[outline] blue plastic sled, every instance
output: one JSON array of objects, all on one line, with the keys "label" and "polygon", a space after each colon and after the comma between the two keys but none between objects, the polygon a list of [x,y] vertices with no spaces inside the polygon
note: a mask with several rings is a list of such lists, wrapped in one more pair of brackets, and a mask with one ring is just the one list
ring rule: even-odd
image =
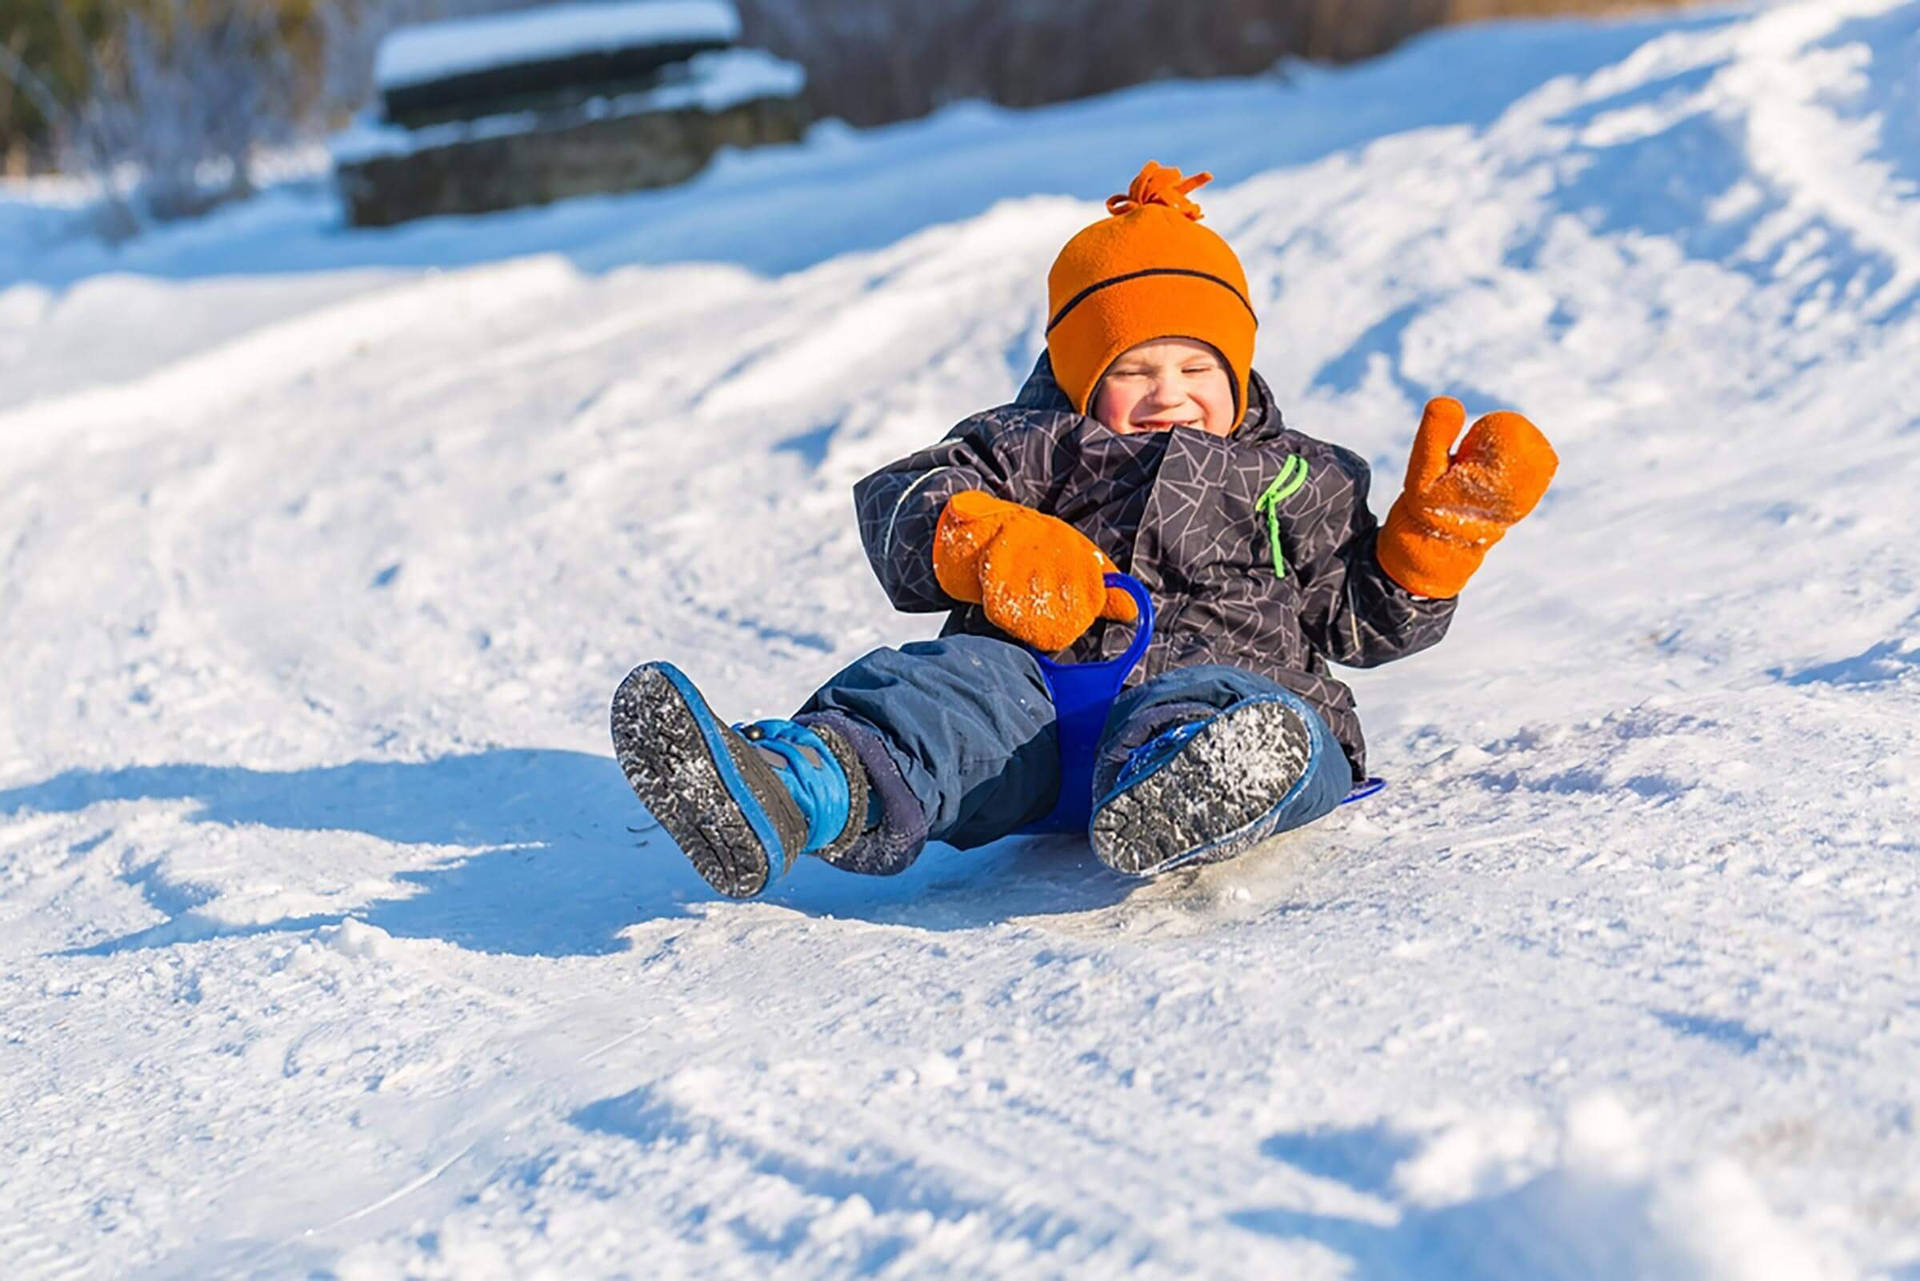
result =
[{"label": "blue plastic sled", "polygon": [[[1093,805],[1092,778],[1097,747],[1112,705],[1130,673],[1146,652],[1154,627],[1154,607],[1145,586],[1129,575],[1111,572],[1104,577],[1108,586],[1125,590],[1136,603],[1139,615],[1134,635],[1125,653],[1113,659],[1081,663],[1059,663],[1037,650],[1032,650],[1054,701],[1060,760],[1060,788],[1054,808],[1045,816],[1020,830],[1024,835],[1087,830]],[[1386,785],[1382,778],[1369,778],[1346,795],[1343,805],[1377,793]]]}]

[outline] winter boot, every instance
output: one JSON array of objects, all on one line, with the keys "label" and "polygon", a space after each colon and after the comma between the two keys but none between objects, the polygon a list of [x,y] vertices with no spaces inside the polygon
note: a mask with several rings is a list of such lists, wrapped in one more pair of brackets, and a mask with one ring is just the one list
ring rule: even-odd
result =
[{"label": "winter boot", "polygon": [[1133,875],[1152,875],[1189,863],[1218,861],[1238,854],[1281,830],[1291,802],[1304,783],[1315,752],[1311,731],[1299,712],[1282,699],[1257,695],[1206,718],[1176,725],[1129,752],[1106,794],[1096,804],[1088,835],[1097,857],[1114,870]]},{"label": "winter boot", "polygon": [[835,730],[774,719],[733,727],[718,720],[688,678],[670,663],[646,663],[634,669],[619,686],[611,706],[611,730],[617,759],[630,786],[700,873],[717,890],[730,897],[747,898],[760,894],[776,871],[783,874],[801,853],[830,856],[853,842],[864,828],[868,799],[867,777],[851,746]]}]

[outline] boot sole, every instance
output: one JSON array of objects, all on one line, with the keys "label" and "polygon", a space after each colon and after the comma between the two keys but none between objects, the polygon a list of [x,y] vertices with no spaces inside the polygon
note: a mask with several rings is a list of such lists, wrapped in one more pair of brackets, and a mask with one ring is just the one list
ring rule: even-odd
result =
[{"label": "boot sole", "polygon": [[1281,808],[1306,778],[1313,751],[1310,731],[1297,712],[1277,698],[1250,702],[1219,714],[1160,767],[1099,804],[1088,830],[1095,855],[1108,867],[1128,875],[1151,876],[1182,866],[1231,858],[1273,835]]},{"label": "boot sole", "polygon": [[731,758],[724,727],[686,677],[670,664],[652,663],[635,668],[621,683],[611,703],[611,732],[618,764],[633,791],[710,885],[728,898],[751,898],[767,886],[774,860],[784,855],[772,822],[755,798]]}]

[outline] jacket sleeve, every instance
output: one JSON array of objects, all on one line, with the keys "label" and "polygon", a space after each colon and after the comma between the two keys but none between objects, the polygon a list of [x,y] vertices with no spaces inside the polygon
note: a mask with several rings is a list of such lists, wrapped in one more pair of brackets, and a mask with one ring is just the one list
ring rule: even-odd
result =
[{"label": "jacket sleeve", "polygon": [[1347,481],[1345,500],[1328,504],[1328,516],[1335,524],[1330,552],[1301,569],[1305,599],[1301,622],[1310,644],[1330,661],[1350,667],[1371,667],[1427,649],[1446,636],[1457,601],[1416,597],[1394,582],[1380,567],[1374,554],[1378,525],[1368,505],[1370,470],[1357,454],[1331,446],[1326,463]]},{"label": "jacket sleeve", "polygon": [[941,512],[952,495],[968,489],[980,489],[1000,498],[1030,506],[1038,502],[1039,486],[1019,463],[1017,450],[1007,438],[1021,433],[1018,410],[981,413],[960,423],[940,442],[884,467],[855,483],[854,496],[861,539],[875,574],[895,608],[908,612],[945,611],[961,605],[939,588],[932,562],[934,536]]}]

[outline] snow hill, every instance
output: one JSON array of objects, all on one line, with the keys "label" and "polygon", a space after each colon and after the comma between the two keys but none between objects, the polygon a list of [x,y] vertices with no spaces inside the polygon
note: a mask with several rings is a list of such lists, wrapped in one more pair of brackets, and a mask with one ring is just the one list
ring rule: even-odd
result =
[{"label": "snow hill", "polygon": [[[0,1268],[10,1278],[421,1277],[1920,1278],[1920,1],[1807,0],[1617,22],[1487,26],[1432,35],[1373,65],[1240,82],[1169,84],[1027,114],[961,106],[927,121],[731,158],[685,189],[487,218],[350,234],[325,193],[296,185],[112,251],[64,235],[58,192],[0,191]],[[1292,421],[1371,457],[1384,511],[1429,393],[1533,415],[1564,458],[1544,507],[1492,555],[1440,649],[1354,678],[1387,792],[1305,834],[1189,878],[1125,884],[1066,840],[938,850],[890,882],[804,867],[757,903],[718,902],[633,803],[608,755],[605,702],[632,662],[673,657],[734,717],[779,714],[865,648],[925,635],[932,620],[892,614],[866,569],[850,516],[849,482],[1010,392],[1039,348],[1050,256],[1147,157],[1219,174],[1205,208],[1246,259],[1264,323],[1259,361]]]}]

